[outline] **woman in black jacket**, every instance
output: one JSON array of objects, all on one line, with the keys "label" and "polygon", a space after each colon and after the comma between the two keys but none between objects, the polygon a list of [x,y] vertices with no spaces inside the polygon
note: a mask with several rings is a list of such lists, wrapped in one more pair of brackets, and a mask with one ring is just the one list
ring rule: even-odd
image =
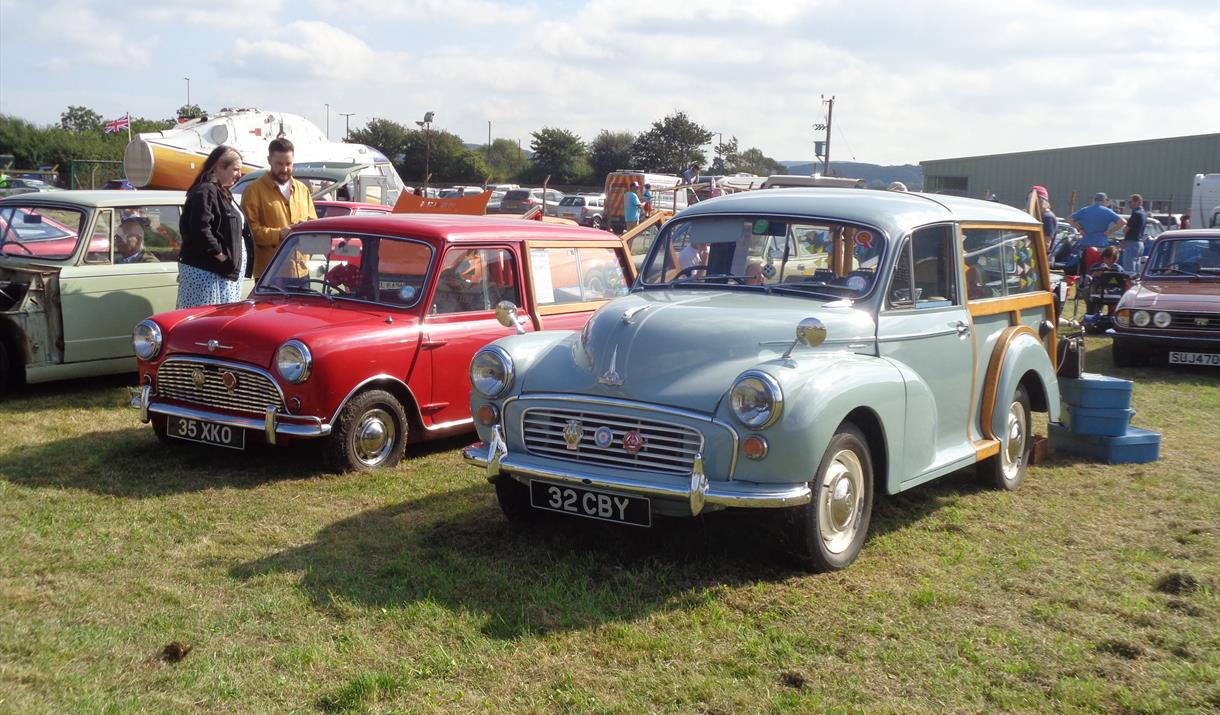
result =
[{"label": "woman in black jacket", "polygon": [[182,243],[179,259],[179,285],[177,307],[184,308],[241,301],[241,280],[249,263],[249,252],[243,235],[248,233],[242,212],[231,193],[231,188],[241,176],[241,155],[235,148],[222,145],[212,151],[188,192],[180,224]]}]

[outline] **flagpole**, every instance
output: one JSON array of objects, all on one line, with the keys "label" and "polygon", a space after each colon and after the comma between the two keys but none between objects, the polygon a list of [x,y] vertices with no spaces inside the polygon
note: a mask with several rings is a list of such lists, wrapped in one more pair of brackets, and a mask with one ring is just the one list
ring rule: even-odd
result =
[{"label": "flagpole", "polygon": [[127,121],[127,131],[129,143],[132,142],[130,113],[128,111],[126,115]]}]

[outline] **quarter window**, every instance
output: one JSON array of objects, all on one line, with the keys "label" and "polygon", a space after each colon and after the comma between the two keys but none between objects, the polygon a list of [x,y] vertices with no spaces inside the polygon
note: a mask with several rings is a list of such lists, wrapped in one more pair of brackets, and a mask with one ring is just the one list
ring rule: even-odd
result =
[{"label": "quarter window", "polygon": [[965,228],[963,232],[963,242],[967,297],[972,300],[1023,294],[1038,291],[1040,282],[1038,256],[1034,243],[1038,235],[1031,231],[999,228]]},{"label": "quarter window", "polygon": [[530,261],[537,304],[541,306],[608,300],[627,293],[628,281],[615,249],[588,247],[564,247],[560,248],[533,248],[530,252]]}]

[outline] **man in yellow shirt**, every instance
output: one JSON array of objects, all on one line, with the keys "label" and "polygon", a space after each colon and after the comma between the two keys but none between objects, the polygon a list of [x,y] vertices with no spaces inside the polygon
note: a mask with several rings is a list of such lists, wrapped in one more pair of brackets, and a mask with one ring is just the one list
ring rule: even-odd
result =
[{"label": "man in yellow shirt", "polygon": [[270,263],[277,249],[294,224],[318,218],[307,186],[292,177],[294,146],[289,140],[281,137],[269,143],[268,172],[242,192],[242,208],[247,217],[254,241],[254,278],[258,278]]}]

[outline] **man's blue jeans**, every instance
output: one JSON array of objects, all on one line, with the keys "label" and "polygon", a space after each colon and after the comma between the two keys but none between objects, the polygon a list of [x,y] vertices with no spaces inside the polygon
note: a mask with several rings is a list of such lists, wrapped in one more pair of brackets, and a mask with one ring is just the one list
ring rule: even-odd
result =
[{"label": "man's blue jeans", "polygon": [[1122,251],[1120,261],[1123,270],[1129,274],[1135,273],[1138,260],[1142,255],[1142,245],[1140,241],[1124,241],[1122,244]]}]

